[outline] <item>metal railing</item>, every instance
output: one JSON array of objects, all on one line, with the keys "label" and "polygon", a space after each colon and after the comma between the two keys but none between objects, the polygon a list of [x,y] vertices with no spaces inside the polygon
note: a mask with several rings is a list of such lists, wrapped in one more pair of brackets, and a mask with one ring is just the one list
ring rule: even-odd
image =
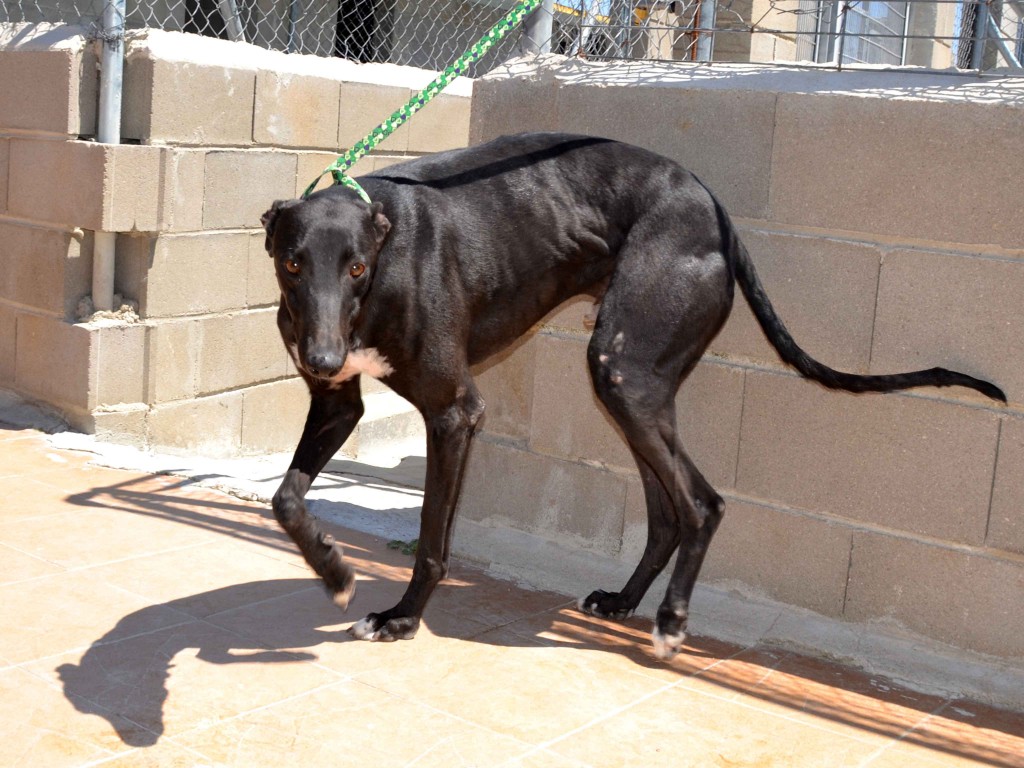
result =
[{"label": "metal railing", "polygon": [[[545,39],[528,39],[518,30],[477,64],[473,74],[481,74],[516,53],[538,49],[598,60],[631,60],[808,64],[839,67],[914,67],[984,71],[1020,68],[1024,54],[1024,0],[609,0],[548,0],[537,14],[546,17],[535,29],[550,30]],[[348,58],[364,62],[389,62],[438,69],[449,63],[513,5],[512,0],[160,0],[129,0],[124,22],[127,29],[152,27],[243,41],[276,50]],[[57,22],[84,25],[101,36],[105,0],[0,0],[0,22]]]}]

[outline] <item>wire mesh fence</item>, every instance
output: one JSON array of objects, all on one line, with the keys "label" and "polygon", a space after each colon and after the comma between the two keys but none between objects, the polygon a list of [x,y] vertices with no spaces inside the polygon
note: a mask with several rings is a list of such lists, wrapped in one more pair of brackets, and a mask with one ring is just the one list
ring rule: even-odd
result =
[{"label": "wire mesh fence", "polygon": [[[633,60],[809,64],[848,67],[878,66],[968,70],[1019,69],[1024,58],[1024,0],[569,0],[549,2],[536,13],[550,15],[550,38],[538,42],[552,52],[598,60]],[[390,62],[441,70],[514,5],[511,0],[127,0],[125,24],[129,29],[151,27],[242,41],[281,51],[347,58],[363,62]],[[0,0],[0,22],[52,22],[84,25],[98,34],[105,0]],[[517,30],[474,66],[475,76],[525,49],[523,31]]]}]

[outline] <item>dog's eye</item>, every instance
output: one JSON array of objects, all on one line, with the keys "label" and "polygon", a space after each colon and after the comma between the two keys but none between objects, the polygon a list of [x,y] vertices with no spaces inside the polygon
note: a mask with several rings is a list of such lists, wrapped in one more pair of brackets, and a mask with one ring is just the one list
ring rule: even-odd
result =
[{"label": "dog's eye", "polygon": [[284,261],[284,266],[287,271],[291,274],[296,275],[302,270],[299,264],[295,259],[289,258]]},{"label": "dog's eye", "polygon": [[366,265],[362,262],[358,262],[353,264],[350,268],[350,274],[352,278],[357,278],[364,274],[366,269]]}]

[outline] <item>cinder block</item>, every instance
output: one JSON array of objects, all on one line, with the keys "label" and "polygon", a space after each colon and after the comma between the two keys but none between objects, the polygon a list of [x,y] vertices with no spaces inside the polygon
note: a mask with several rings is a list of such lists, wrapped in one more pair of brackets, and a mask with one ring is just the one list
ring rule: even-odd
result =
[{"label": "cinder block", "polygon": [[251,70],[155,58],[144,40],[136,40],[129,45],[125,61],[122,119],[122,137],[148,143],[173,143],[214,146],[244,146],[252,143],[254,101],[256,73]]},{"label": "cinder block", "polygon": [[[297,156],[297,169],[295,191],[289,197],[300,197],[308,186],[330,165],[336,160],[339,154],[334,152],[299,152]],[[333,182],[332,176],[328,174],[319,179],[315,190],[323,189],[331,186]],[[271,201],[267,201],[268,208]]]},{"label": "cinder block", "polygon": [[141,324],[122,324],[90,328],[91,342],[96,349],[95,389],[90,405],[94,407],[146,402],[146,360],[148,327]]},{"label": "cinder block", "polygon": [[86,433],[94,435],[104,442],[126,445],[142,449],[148,448],[146,422],[149,411],[148,406],[141,405],[95,410],[89,414],[81,426]]},{"label": "cinder block", "polygon": [[[558,129],[621,140],[647,148],[675,160],[693,172],[715,192],[732,215],[766,218],[768,210],[771,150],[773,138],[776,94],[766,92],[628,86],[563,86],[558,93]],[[644,116],[637,120],[622,120],[623,115]]]},{"label": "cinder block", "polygon": [[252,228],[260,227],[260,218],[274,199],[293,198],[296,184],[297,159],[294,153],[268,151],[214,152],[206,154],[205,186],[204,227],[210,229],[235,228],[241,227]]},{"label": "cinder block", "polygon": [[62,230],[22,225],[11,222],[0,225],[0,297],[66,319],[74,318],[79,299],[91,292],[91,237]]},{"label": "cinder block", "polygon": [[7,212],[9,170],[10,141],[7,138],[0,140],[0,213]]},{"label": "cinder block", "polygon": [[276,308],[243,312],[226,316],[209,318],[202,321],[202,337],[197,384],[199,393],[211,393],[281,378],[287,374],[285,362],[287,354],[276,326]]},{"label": "cinder block", "polygon": [[89,331],[82,326],[69,324],[59,319],[18,312],[15,363],[15,382],[19,389],[46,402],[59,406],[70,406],[87,410],[90,406],[91,376],[94,369],[95,347],[91,345]]},{"label": "cinder block", "polygon": [[[340,111],[337,147],[347,149],[363,138],[393,112],[406,103],[412,95],[412,89],[361,83],[341,83]],[[410,124],[406,124],[397,130],[383,142],[382,148],[390,152],[404,152],[409,150],[409,136]]]},{"label": "cinder block", "polygon": [[1007,195],[1024,173],[1024,159],[1019,151],[1020,109],[994,103],[939,103],[920,100],[785,93],[779,95],[772,164],[772,218],[789,223],[958,243],[985,243],[1020,248],[1024,227],[1012,195]]},{"label": "cinder block", "polygon": [[[631,453],[617,426],[594,395],[585,357],[586,339],[558,338],[542,333],[537,339],[532,423],[530,445],[534,451],[567,459],[592,461],[633,470],[636,466]],[[677,398],[676,416],[680,435],[689,455],[712,485],[726,489],[733,486],[739,437],[743,390],[743,372],[738,368],[702,362],[683,385]]]},{"label": "cinder block", "polygon": [[703,360],[682,385],[676,403],[677,423],[684,447],[694,463],[709,482],[720,491],[734,487],[743,407],[744,373],[742,369]]},{"label": "cinder block", "polygon": [[253,123],[253,139],[258,144],[292,147],[335,147],[338,133],[340,86],[337,80],[265,70],[257,72],[255,87],[255,109]]},{"label": "cinder block", "polygon": [[163,231],[186,232],[203,230],[203,217],[204,199],[201,193],[205,185],[205,173],[206,151],[201,149],[164,148],[161,155],[163,167],[162,206],[162,214],[159,229]]},{"label": "cinder block", "polygon": [[469,141],[471,145],[483,143],[503,135],[529,131],[557,130],[557,108],[558,84],[554,78],[508,79],[492,76],[487,76],[477,80],[474,84],[471,108],[470,133]]},{"label": "cinder block", "polygon": [[237,454],[241,436],[243,393],[231,392],[188,401],[155,406],[151,409],[148,419],[148,434],[151,447],[170,452],[197,454],[214,457]]},{"label": "cinder block", "polygon": [[593,467],[559,460],[477,438],[472,448],[460,501],[460,514],[472,520],[496,527],[508,527],[550,538],[571,546],[613,554],[618,552],[621,542],[625,493],[625,478]]},{"label": "cinder block", "polygon": [[95,130],[97,72],[95,55],[83,45],[79,48],[65,47],[49,50],[0,50],[0,129],[37,131],[72,136],[92,134]]},{"label": "cinder block", "polygon": [[1019,561],[998,559],[927,544],[914,540],[860,532],[854,534],[851,567],[845,617],[852,621],[888,620],[897,622],[912,631],[958,647],[1005,658],[1019,659],[1024,653],[1024,567]]},{"label": "cinder block", "polygon": [[541,333],[536,339],[533,413],[530,435],[530,449],[536,452],[574,461],[582,459],[630,469],[635,466],[627,445],[618,428],[594,394],[586,361],[587,339],[560,337]]},{"label": "cinder block", "polygon": [[204,232],[199,234],[146,236],[120,236],[118,242],[117,284],[123,295],[139,300],[141,316],[149,318],[220,312],[245,308],[247,301],[247,280],[250,236],[243,232],[214,233]]},{"label": "cinder block", "polygon": [[[994,382],[1003,387],[1012,402],[1024,402],[1024,319],[1021,310],[1024,287],[1024,261],[1007,261],[918,251],[900,250],[886,255],[881,272],[871,369],[878,373],[940,366],[965,372]],[[977,397],[971,391],[958,388],[943,390],[943,397]]]},{"label": "cinder block", "polygon": [[728,498],[725,517],[712,542],[701,576],[702,581],[721,584],[727,587],[741,585],[741,591],[752,591],[781,602],[806,608],[827,616],[842,616],[852,535],[852,529],[813,516],[797,514]]},{"label": "cinder block", "polygon": [[[160,185],[154,182],[161,176],[161,148],[124,145],[106,145],[77,141],[62,142],[12,138],[10,146],[10,188],[19,192],[8,200],[9,213],[31,220],[100,231],[154,231],[160,227]],[[60,194],[54,194],[54,184],[59,184]]]},{"label": "cinder block", "polygon": [[266,233],[261,229],[249,234],[247,271],[246,282],[246,305],[251,308],[277,304],[280,299],[280,290],[277,281],[273,263],[265,249]]},{"label": "cinder block", "polygon": [[1024,422],[1019,418],[1004,418],[1002,423],[998,456],[987,542],[991,547],[1024,555],[1024,470]]},{"label": "cinder block", "polygon": [[[821,238],[752,231],[747,230],[742,236],[772,304],[798,344],[813,357],[834,368],[854,372],[866,372],[870,358],[880,254],[873,246]],[[745,298],[737,287],[732,314],[721,332],[712,343],[711,350],[717,354],[781,363],[777,354],[767,341]]]},{"label": "cinder block", "polygon": [[415,158],[409,156],[395,155],[376,155],[369,158],[372,162],[372,172],[380,171]]},{"label": "cinder block", "polygon": [[166,321],[154,323],[151,328],[148,361],[147,403],[161,403],[194,397],[197,391],[197,382],[202,339],[203,320],[185,320],[181,321]]},{"label": "cinder block", "polygon": [[831,392],[795,376],[747,371],[736,489],[745,494],[785,505],[962,543],[983,543],[995,458],[998,416],[993,412],[910,396],[855,395]]},{"label": "cinder block", "polygon": [[16,324],[17,312],[11,307],[0,304],[0,385],[11,385],[15,382],[16,360]]},{"label": "cinder block", "polygon": [[459,148],[468,146],[471,104],[471,100],[466,97],[442,94],[436,97],[418,112],[409,123],[409,151],[418,152],[435,152]]},{"label": "cinder block", "polygon": [[525,441],[529,439],[533,404],[535,367],[537,340],[531,336],[520,340],[510,348],[473,369],[474,378],[486,404],[486,410],[483,429],[491,433]]},{"label": "cinder block", "polygon": [[241,447],[244,452],[256,453],[292,451],[298,443],[309,407],[310,397],[304,382],[299,377],[249,388],[243,391],[243,403]]}]

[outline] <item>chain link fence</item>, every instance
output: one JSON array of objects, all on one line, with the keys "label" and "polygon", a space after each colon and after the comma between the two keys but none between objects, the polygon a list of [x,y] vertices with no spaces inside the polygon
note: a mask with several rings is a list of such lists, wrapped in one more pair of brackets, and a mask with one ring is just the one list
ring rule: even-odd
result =
[{"label": "chain link fence", "polygon": [[[597,60],[639,60],[831,65],[837,67],[915,67],[985,71],[1007,68],[1020,69],[1024,54],[1024,0],[688,0],[674,2],[633,0],[567,0],[547,3],[538,13],[549,13],[552,33],[542,46],[557,53]],[[237,40],[287,52],[343,57],[364,62],[388,62],[441,70],[511,8],[514,0],[143,0],[128,0],[125,21],[128,29],[150,27]],[[0,0],[0,22],[49,22],[81,24],[99,33],[105,0]],[[526,48],[522,30],[517,30],[474,66],[477,76]]]}]

